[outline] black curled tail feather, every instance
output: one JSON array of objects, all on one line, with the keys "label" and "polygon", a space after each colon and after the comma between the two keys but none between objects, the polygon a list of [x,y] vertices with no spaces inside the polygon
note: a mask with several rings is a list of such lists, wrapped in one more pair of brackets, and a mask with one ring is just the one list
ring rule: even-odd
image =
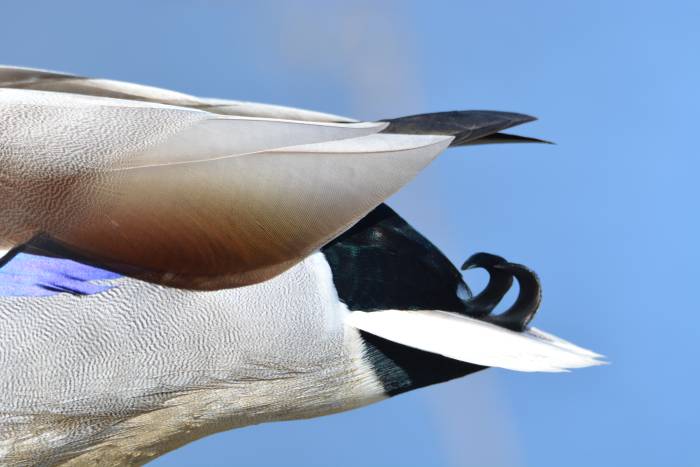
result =
[{"label": "black curled tail feather", "polygon": [[[523,265],[509,262],[500,256],[484,253],[478,253],[471,256],[463,265],[462,269],[482,268],[488,272],[489,280],[483,291],[466,302],[466,313],[475,318],[480,319],[517,332],[522,332],[526,330],[540,306],[542,293],[539,278],[535,272]],[[520,291],[517,298],[511,307],[501,314],[495,315],[492,312],[511,287],[513,277],[518,282]]]}]

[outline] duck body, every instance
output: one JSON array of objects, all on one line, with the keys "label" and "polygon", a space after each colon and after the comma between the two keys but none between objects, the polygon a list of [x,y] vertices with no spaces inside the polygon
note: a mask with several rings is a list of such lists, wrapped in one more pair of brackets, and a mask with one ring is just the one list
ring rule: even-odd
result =
[{"label": "duck body", "polygon": [[[445,257],[384,204],[340,238],[273,279],[251,286],[213,291],[180,290],[114,274],[107,278],[91,267],[82,278],[97,277],[90,285],[103,288],[88,291],[73,283],[73,293],[58,292],[60,276],[44,296],[0,296],[0,353],[3,357],[0,375],[0,454],[6,462],[18,465],[69,463],[141,463],[207,434],[262,422],[318,416],[359,407],[405,391],[477,371],[483,367],[408,348],[365,333],[346,323],[351,308],[378,309],[401,306],[407,287],[425,287],[425,282],[436,281],[433,295],[417,306],[424,308],[452,302],[446,309],[468,301],[469,291]],[[412,274],[392,275],[390,270],[413,263]],[[366,294],[366,287],[381,281],[383,293]],[[30,265],[39,257],[23,253]],[[349,253],[365,267],[347,261]],[[410,254],[419,251],[425,253],[416,261]],[[397,246],[406,254],[396,257]]]},{"label": "duck body", "polygon": [[[139,465],[191,441],[216,432],[265,422],[320,416],[366,405],[404,392],[459,377],[493,366],[520,371],[557,371],[600,364],[599,355],[528,326],[540,303],[540,283],[533,271],[492,255],[474,255],[468,265],[488,269],[492,279],[476,299],[453,264],[431,243],[382,202],[450,145],[539,141],[499,132],[533,118],[519,114],[482,111],[448,112],[369,122],[279,106],[200,98],[144,86],[22,68],[0,67],[0,462],[4,465]],[[522,289],[514,305],[500,316],[490,315],[515,278]]]},{"label": "duck body", "polygon": [[206,434],[265,421],[310,417],[352,408],[387,397],[380,382],[363,355],[365,350],[359,331],[345,324],[347,309],[339,302],[332,280],[330,268],[322,253],[316,253],[277,277],[253,286],[207,292],[182,291],[127,278],[117,279],[110,291],[85,297],[64,293],[39,300],[13,297],[0,299],[0,356],[0,457],[11,463],[32,465],[88,458],[101,462],[142,462]]}]

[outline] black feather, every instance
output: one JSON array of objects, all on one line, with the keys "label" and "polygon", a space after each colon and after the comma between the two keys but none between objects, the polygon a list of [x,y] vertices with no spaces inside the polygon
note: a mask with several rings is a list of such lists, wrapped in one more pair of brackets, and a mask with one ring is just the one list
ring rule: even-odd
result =
[{"label": "black feather", "polygon": [[376,208],[350,229],[321,249],[332,269],[334,282],[340,298],[351,310],[369,311],[391,309],[427,309],[462,312],[466,309],[465,303],[471,294],[460,273],[436,247],[387,206],[383,204]]},{"label": "black feather", "polygon": [[509,135],[490,136],[508,128],[536,120],[536,118],[531,116],[518,113],[478,110],[470,111],[456,111],[422,114],[385,120],[389,125],[382,133],[407,134],[426,134],[455,136],[451,146],[458,146],[473,144],[479,140],[486,138],[488,143],[497,142],[520,142],[533,142],[534,139]]}]

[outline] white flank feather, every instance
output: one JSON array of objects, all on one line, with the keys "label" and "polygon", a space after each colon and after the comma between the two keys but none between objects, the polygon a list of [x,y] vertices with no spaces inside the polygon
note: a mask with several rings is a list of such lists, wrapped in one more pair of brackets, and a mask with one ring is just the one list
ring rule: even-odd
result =
[{"label": "white flank feather", "polygon": [[489,323],[450,312],[427,310],[385,310],[370,312],[354,311],[347,316],[347,323],[358,329],[398,343],[458,360],[480,365],[527,372],[560,372],[569,369],[599,365],[607,363],[600,360],[600,355],[533,328],[521,333],[512,331]]}]

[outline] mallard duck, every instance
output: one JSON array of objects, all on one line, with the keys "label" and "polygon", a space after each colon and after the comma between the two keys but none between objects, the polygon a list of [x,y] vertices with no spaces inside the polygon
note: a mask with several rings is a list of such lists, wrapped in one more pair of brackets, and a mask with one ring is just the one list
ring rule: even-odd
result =
[{"label": "mallard duck", "polygon": [[[529,326],[540,302],[540,281],[531,269],[486,252],[473,255],[462,267],[486,269],[491,278],[483,291],[474,297],[461,274],[435,246],[383,203],[449,146],[539,141],[501,131],[534,119],[522,114],[486,111],[443,112],[369,122],[288,107],[198,97],[141,85],[24,68],[0,67],[0,422],[0,458],[5,465],[139,464],[211,433],[263,422],[320,416],[366,405],[404,392],[493,367],[522,371],[558,371],[601,364],[601,356]],[[519,297],[505,313],[492,313],[515,279],[520,285]]]}]

